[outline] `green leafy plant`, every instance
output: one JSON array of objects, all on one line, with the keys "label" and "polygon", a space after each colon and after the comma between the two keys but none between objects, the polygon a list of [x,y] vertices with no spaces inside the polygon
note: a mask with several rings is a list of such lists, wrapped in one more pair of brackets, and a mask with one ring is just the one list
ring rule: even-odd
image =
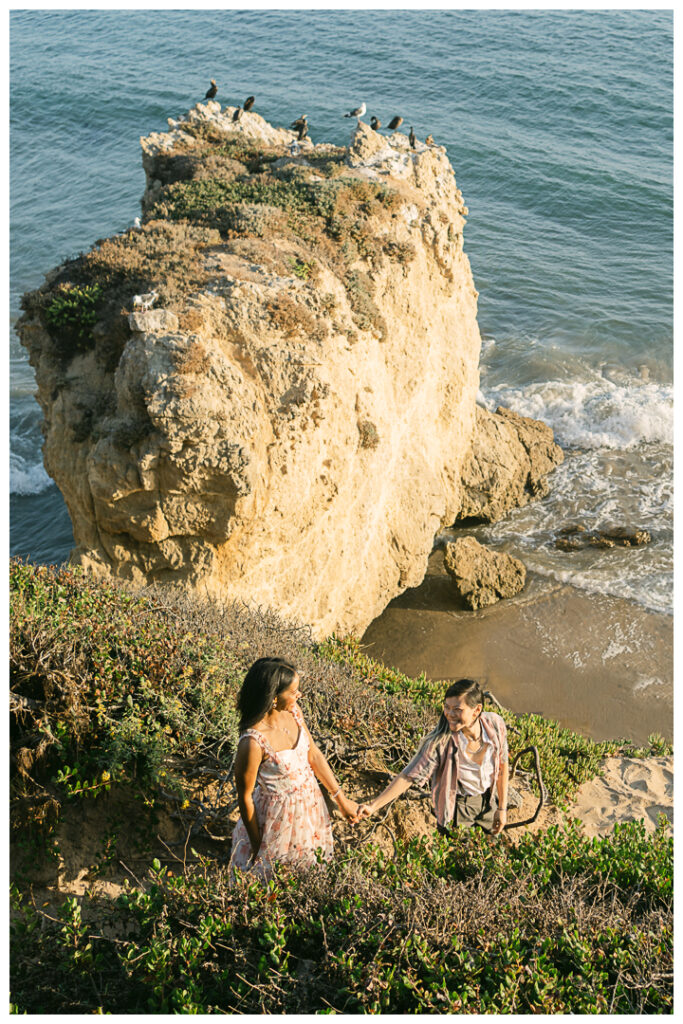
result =
[{"label": "green leafy plant", "polygon": [[87,351],[93,344],[92,330],[97,320],[97,309],[102,296],[102,288],[99,283],[87,285],[67,285],[60,287],[47,306],[45,312],[46,323],[57,338],[62,348],[74,353]]}]

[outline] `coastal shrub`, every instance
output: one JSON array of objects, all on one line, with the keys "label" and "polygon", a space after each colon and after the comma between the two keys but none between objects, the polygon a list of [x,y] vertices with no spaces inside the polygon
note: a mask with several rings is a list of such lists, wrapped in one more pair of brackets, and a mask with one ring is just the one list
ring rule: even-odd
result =
[{"label": "coastal shrub", "polygon": [[102,296],[102,286],[98,283],[80,286],[67,283],[58,287],[45,309],[45,319],[48,326],[64,354],[72,355],[89,350],[93,343],[92,330],[97,320],[97,312]]},{"label": "coastal shrub", "polygon": [[414,244],[407,242],[400,242],[389,239],[383,242],[382,248],[389,258],[405,266],[411,262],[416,257],[417,253]]},{"label": "coastal shrub", "polygon": [[346,275],[344,282],[355,323],[362,330],[374,330],[379,336],[380,340],[385,340],[387,333],[386,323],[374,301],[371,295],[371,283],[366,274],[357,270],[351,270]]},{"label": "coastal shrub", "polygon": [[175,366],[177,371],[182,374],[207,374],[210,370],[212,365],[204,347],[200,342],[195,341],[182,352],[177,353],[175,360]]},{"label": "coastal shrub", "polygon": [[[239,876],[231,886],[226,867],[193,853],[193,863],[154,861],[143,884],[128,885],[118,898],[68,899],[57,912],[45,911],[15,889],[12,934],[11,997],[17,1012],[202,1013],[515,1013],[520,1014],[671,1013],[673,981],[672,896],[673,841],[663,828],[650,837],[638,824],[619,827],[611,837],[588,840],[575,829],[553,830],[520,844],[492,843],[479,832],[398,844],[391,859],[376,846],[360,843],[306,873],[283,869],[265,886]],[[646,865],[647,881],[633,890],[632,862]]]},{"label": "coastal shrub", "polygon": [[290,266],[294,275],[301,280],[307,281],[315,272],[316,266],[314,261],[309,262],[298,258],[290,258],[289,260]]},{"label": "coastal shrub", "polygon": [[308,308],[292,299],[285,291],[281,291],[274,299],[267,304],[267,308],[272,324],[288,338],[299,335],[310,336],[316,333],[316,322],[315,318]]},{"label": "coastal shrub", "polygon": [[281,212],[277,207],[267,204],[241,203],[229,209],[224,213],[224,222],[227,226],[227,230],[235,232],[239,235],[253,235],[257,237],[262,237],[276,233],[283,225]]}]

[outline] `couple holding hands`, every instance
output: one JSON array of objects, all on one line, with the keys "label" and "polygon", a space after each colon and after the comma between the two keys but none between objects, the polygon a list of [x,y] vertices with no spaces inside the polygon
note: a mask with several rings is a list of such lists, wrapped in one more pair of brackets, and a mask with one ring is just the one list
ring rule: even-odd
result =
[{"label": "couple holding hands", "polygon": [[477,825],[493,836],[500,834],[506,822],[508,778],[508,754],[505,722],[498,714],[483,711],[483,694],[476,680],[462,679],[447,687],[440,719],[407,766],[372,800],[361,805],[346,797],[326,760],[309,733],[298,704],[302,685],[295,667],[281,658],[260,658],[248,669],[239,694],[240,733],[235,764],[235,775],[240,815],[232,836],[231,868],[268,878],[275,863],[314,864],[319,850],[324,860],[332,858],[333,842],[329,816],[319,783],[325,786],[345,819],[353,823],[365,819],[406,791],[413,784],[429,787],[438,830],[447,835],[451,828]]}]

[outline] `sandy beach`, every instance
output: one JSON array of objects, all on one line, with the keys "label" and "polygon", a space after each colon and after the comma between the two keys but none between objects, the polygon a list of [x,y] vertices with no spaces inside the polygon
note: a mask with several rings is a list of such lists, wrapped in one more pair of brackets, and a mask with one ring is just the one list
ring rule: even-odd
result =
[{"label": "sandy beach", "polygon": [[662,814],[673,824],[673,756],[640,759],[623,757],[606,759],[603,774],[582,785],[569,809],[569,816],[581,819],[584,832],[589,835],[608,835],[613,829],[615,824],[643,819],[647,831],[654,831]]},{"label": "sandy beach", "polygon": [[368,654],[413,676],[425,671],[429,678],[451,680],[470,675],[483,680],[501,703],[518,713],[531,712],[549,717],[596,740],[627,739],[643,744],[650,733],[659,733],[669,740],[673,737],[672,617],[650,612],[629,601],[590,594],[565,584],[554,584],[529,573],[525,589],[519,596],[474,613],[463,608],[443,567],[443,553],[438,549],[431,557],[424,583],[395,599],[366,631],[362,641]]}]

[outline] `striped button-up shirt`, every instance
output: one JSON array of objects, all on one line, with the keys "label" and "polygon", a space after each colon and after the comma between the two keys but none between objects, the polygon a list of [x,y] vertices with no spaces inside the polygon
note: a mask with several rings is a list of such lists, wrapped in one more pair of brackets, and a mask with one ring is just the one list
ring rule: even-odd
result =
[{"label": "striped button-up shirt", "polygon": [[[454,735],[449,732],[425,741],[416,755],[400,774],[411,782],[423,787],[430,783],[433,807],[439,824],[445,827],[452,822],[455,812],[458,778],[458,747]],[[500,715],[492,712],[482,712],[480,718],[482,728],[495,747],[493,779],[490,786],[495,789],[502,765],[507,764],[508,758],[507,733],[504,721]]]}]

